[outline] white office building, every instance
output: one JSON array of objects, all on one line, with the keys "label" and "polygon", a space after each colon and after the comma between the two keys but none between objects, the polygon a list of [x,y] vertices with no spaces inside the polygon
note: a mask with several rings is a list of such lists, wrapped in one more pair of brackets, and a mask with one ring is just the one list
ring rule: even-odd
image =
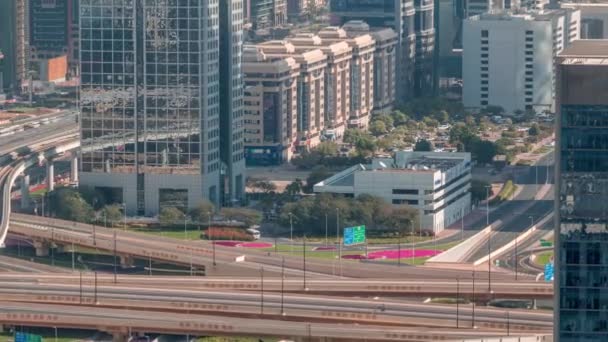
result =
[{"label": "white office building", "polygon": [[561,5],[564,8],[568,8],[580,10],[581,21],[580,38],[583,39],[608,39],[608,3],[604,2],[595,3],[572,1],[570,2],[562,2]]},{"label": "white office building", "polygon": [[432,231],[436,234],[460,219],[470,211],[471,205],[470,185],[471,181],[471,162],[470,153],[416,152],[398,151],[394,158],[377,158],[367,165],[359,164],[351,167],[319,183],[314,186],[314,193],[326,193],[341,194],[348,197],[356,197],[362,194],[368,194],[380,197],[396,206],[403,205],[408,205],[420,211],[422,229]]},{"label": "white office building", "polygon": [[537,111],[554,110],[555,84],[555,56],[574,40],[579,39],[580,11],[568,9],[556,9],[521,14],[504,11],[481,14],[465,20],[463,26],[463,101],[466,108],[477,109],[492,105],[503,107],[508,115],[519,110],[533,109]]}]

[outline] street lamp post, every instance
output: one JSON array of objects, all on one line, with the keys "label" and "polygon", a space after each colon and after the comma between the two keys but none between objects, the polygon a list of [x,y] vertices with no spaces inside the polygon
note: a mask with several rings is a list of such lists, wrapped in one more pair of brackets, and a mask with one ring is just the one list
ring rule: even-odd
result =
[{"label": "street lamp post", "polygon": [[127,226],[127,207],[126,203],[122,203],[122,205],[124,209],[124,216],[123,229],[126,230]]},{"label": "street lamp post", "polygon": [[475,304],[476,306],[475,299],[475,269],[473,265],[472,289],[472,328],[475,328]]},{"label": "street lamp post", "polygon": [[401,264],[401,232],[399,232],[398,239],[398,265],[400,268]]},{"label": "street lamp post", "polygon": [[491,246],[492,228],[489,223],[489,199],[490,195],[489,194],[490,186],[486,185],[487,194],[486,201],[486,227],[489,227],[488,238],[488,291],[490,294],[491,290]]},{"label": "street lamp post", "polygon": [[328,216],[326,212],[325,215],[325,245],[328,246]]},{"label": "street lamp post", "polygon": [[285,259],[283,255],[282,259],[281,268],[281,315],[285,315],[284,306],[284,281],[285,277],[284,273]]},{"label": "street lamp post", "polygon": [[188,239],[187,228],[187,216],[188,215],[184,214],[184,240],[187,240]]},{"label": "street lamp post", "polygon": [[290,221],[290,254],[293,254],[293,215],[290,211],[289,215]]},{"label": "street lamp post", "polygon": [[464,241],[464,207],[462,207],[461,210],[461,240]]},{"label": "street lamp post", "polygon": [[457,277],[457,291],[456,310],[456,327],[458,330],[459,326],[459,306],[460,298],[459,281],[459,277]]},{"label": "street lamp post", "polygon": [[260,278],[261,290],[261,304],[260,311],[262,316],[264,313],[264,267],[262,266],[260,270],[260,274],[261,280]]},{"label": "street lamp post", "polygon": [[306,235],[304,235],[303,238],[303,288],[306,292],[307,289],[306,282]]},{"label": "street lamp post", "polygon": [[116,230],[114,230],[113,233],[113,261],[114,279],[114,283],[118,282],[117,281],[117,243]]}]

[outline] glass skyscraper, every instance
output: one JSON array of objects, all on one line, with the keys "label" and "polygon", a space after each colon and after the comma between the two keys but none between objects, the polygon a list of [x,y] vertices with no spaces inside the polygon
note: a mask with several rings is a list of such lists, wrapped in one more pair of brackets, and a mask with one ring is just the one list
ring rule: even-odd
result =
[{"label": "glass skyscraper", "polygon": [[558,116],[556,168],[557,172],[556,209],[558,225],[556,229],[555,286],[556,301],[555,316],[555,338],[561,342],[608,341],[608,105],[608,44],[604,41],[576,41],[561,53],[558,68]]},{"label": "glass skyscraper", "polygon": [[[220,70],[220,23],[220,0],[80,0],[81,72],[81,185],[94,187],[104,192],[111,201],[125,203],[129,214],[154,215],[164,206],[192,207],[205,198],[219,205],[224,188],[232,182],[221,178],[222,163],[220,154]],[[238,64],[233,72],[240,74],[240,44],[234,44],[230,61]],[[222,95],[230,99],[239,93],[228,92]],[[229,12],[242,9],[242,3],[240,8],[226,8]],[[230,148],[236,154],[239,145]]]}]

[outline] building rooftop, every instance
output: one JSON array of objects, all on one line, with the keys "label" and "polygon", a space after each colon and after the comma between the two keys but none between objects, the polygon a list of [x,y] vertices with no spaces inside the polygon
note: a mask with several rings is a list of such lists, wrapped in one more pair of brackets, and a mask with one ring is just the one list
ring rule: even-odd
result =
[{"label": "building rooftop", "polygon": [[470,153],[434,152],[414,152],[400,151],[396,153],[395,158],[375,158],[371,164],[359,164],[351,167],[317,184],[319,186],[342,186],[340,187],[354,186],[355,180],[355,173],[360,172],[387,172],[410,173],[425,173],[432,174],[438,171],[444,173],[453,168],[459,165],[463,165],[467,166],[470,161]]},{"label": "building rooftop", "polygon": [[466,20],[477,21],[546,21],[550,20],[556,16],[562,16],[569,12],[573,12],[577,10],[561,8],[559,9],[552,9],[532,11],[523,11],[501,10],[495,10],[470,17]]},{"label": "building rooftop", "polygon": [[558,55],[561,57],[574,57],[587,58],[608,57],[608,39],[582,39],[580,40],[575,40]]}]

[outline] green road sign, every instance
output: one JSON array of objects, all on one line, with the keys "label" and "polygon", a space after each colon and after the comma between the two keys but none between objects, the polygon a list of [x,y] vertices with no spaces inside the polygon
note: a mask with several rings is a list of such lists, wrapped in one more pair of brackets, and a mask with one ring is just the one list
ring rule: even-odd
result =
[{"label": "green road sign", "polygon": [[553,243],[550,241],[546,241],[548,240],[541,239],[540,242],[540,246],[543,247],[549,247],[553,246]]},{"label": "green road sign", "polygon": [[360,226],[350,227],[344,228],[344,235],[343,233],[344,238],[343,242],[345,246],[347,246],[365,243],[366,239],[366,228],[364,224]]}]

